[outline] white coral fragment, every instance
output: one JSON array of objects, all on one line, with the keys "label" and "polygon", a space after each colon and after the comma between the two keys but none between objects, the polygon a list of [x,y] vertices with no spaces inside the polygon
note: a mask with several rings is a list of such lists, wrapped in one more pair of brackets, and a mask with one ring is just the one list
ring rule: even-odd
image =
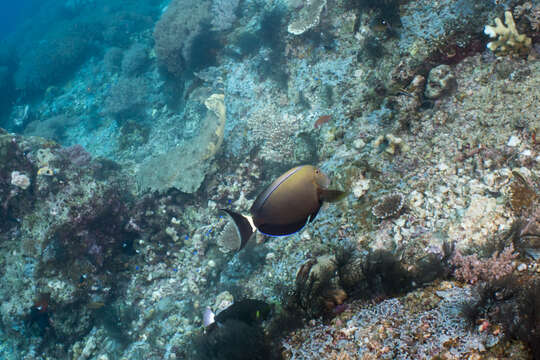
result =
[{"label": "white coral fragment", "polygon": [[305,0],[305,3],[303,7],[299,12],[297,17],[289,24],[287,29],[289,33],[295,35],[299,35],[316,26],[319,24],[321,12],[326,5],[327,0]]},{"label": "white coral fragment", "polygon": [[11,174],[11,184],[24,190],[27,189],[30,185],[30,181],[29,177],[25,174],[18,171],[13,171]]},{"label": "white coral fragment", "polygon": [[504,26],[500,18],[495,18],[495,26],[486,25],[483,32],[491,38],[497,38],[497,40],[488,43],[487,47],[498,55],[504,55],[511,53],[526,54],[532,46],[532,39],[523,34],[519,34],[516,27],[511,11],[507,11],[504,13],[506,26]]}]

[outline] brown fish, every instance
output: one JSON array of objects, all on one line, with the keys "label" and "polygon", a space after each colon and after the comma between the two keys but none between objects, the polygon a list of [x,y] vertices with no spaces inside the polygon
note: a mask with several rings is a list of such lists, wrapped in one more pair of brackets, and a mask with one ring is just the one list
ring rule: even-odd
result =
[{"label": "brown fish", "polygon": [[227,209],[223,209],[232,219],[236,225],[241,242],[240,249],[242,249],[257,230],[267,235],[276,236],[290,235],[298,231],[315,218],[323,202],[336,202],[344,196],[345,192],[327,189],[330,183],[329,178],[319,169],[310,165],[304,165],[293,168],[279,177],[273,182],[257,197],[250,210],[251,216],[242,215]]}]

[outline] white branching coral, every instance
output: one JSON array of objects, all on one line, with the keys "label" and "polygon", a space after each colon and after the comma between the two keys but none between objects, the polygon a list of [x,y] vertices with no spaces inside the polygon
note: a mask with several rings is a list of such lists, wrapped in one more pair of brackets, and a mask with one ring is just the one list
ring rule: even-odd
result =
[{"label": "white branching coral", "polygon": [[498,55],[505,55],[511,53],[516,53],[521,55],[528,54],[532,44],[532,39],[523,34],[518,33],[511,11],[507,11],[504,13],[506,26],[504,26],[500,18],[495,18],[495,26],[486,25],[484,29],[485,34],[492,38],[497,38],[497,40],[488,43],[487,47]]}]

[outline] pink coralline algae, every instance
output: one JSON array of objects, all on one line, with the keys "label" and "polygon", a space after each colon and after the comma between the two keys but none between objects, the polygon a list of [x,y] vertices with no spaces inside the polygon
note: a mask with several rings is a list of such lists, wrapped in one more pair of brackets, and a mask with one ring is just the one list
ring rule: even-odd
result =
[{"label": "pink coralline algae", "polygon": [[457,279],[473,284],[480,280],[487,281],[495,279],[499,279],[507,275],[511,274],[514,268],[513,261],[517,256],[518,254],[514,252],[513,245],[510,245],[500,252],[496,252],[489,258],[478,258],[477,254],[463,256],[458,249],[451,261],[456,268],[454,274]]}]

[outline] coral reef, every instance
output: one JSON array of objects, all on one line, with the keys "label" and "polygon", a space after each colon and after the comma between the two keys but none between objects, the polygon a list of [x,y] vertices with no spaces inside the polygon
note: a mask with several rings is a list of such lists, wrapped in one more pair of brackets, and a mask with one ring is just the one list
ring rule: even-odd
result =
[{"label": "coral reef", "polygon": [[30,186],[31,182],[28,176],[25,174],[18,171],[13,171],[11,174],[11,179],[10,184],[20,188],[23,190],[25,190]]},{"label": "coral reef", "polygon": [[516,18],[523,16],[528,20],[532,30],[536,31],[540,31],[540,4],[533,5],[530,1],[524,3],[515,7],[513,13]]},{"label": "coral reef", "polygon": [[[135,43],[126,51],[122,58],[120,67],[123,73],[128,76],[140,75],[145,69],[145,67],[149,65],[148,51],[147,47],[143,44],[139,43]],[[109,60],[114,65],[114,55],[109,50],[108,56],[113,58]]]},{"label": "coral reef", "polygon": [[236,19],[236,11],[240,0],[213,0],[212,3],[211,10],[213,14],[211,22],[214,31],[221,31],[230,29]]},{"label": "coral reef", "polygon": [[148,98],[149,86],[150,85],[146,79],[138,77],[122,77],[111,87],[109,95],[106,102],[104,111],[121,120],[123,120],[140,116],[146,104]]},{"label": "coral reef", "polygon": [[[171,149],[166,149],[165,153],[154,156],[143,162],[138,170],[138,183],[140,189],[164,190],[174,187],[186,193],[193,193],[198,190],[206,175],[211,169],[211,164],[208,160],[215,156],[220,147],[223,140],[226,117],[224,94],[215,94],[207,95],[209,89],[201,89],[193,94],[193,101],[204,106],[204,110],[191,115],[195,117],[194,122],[198,124],[198,133],[194,137]],[[185,156],[186,152],[192,156]]]},{"label": "coral reef", "polygon": [[375,139],[374,144],[375,148],[383,148],[386,153],[393,155],[400,152],[405,152],[409,150],[409,146],[400,138],[392,134],[387,134],[385,135],[381,135]]},{"label": "coral reef", "polygon": [[539,306],[540,284],[538,279],[519,279],[512,276],[508,276],[497,280],[493,279],[474,288],[475,297],[468,302],[464,303],[462,309],[462,315],[474,326],[480,322],[479,331],[497,334],[503,332],[506,338],[521,340],[528,344],[532,350],[532,358],[536,359],[540,354],[540,335],[538,334],[539,318],[538,310]]}]

